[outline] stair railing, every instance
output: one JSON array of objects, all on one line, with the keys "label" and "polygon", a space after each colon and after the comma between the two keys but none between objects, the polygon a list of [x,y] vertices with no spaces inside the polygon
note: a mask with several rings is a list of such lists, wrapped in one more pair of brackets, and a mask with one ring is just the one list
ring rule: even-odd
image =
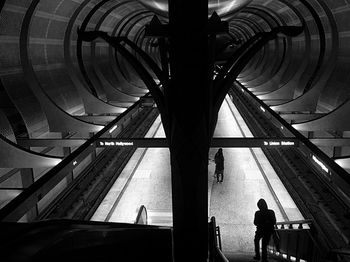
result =
[{"label": "stair railing", "polygon": [[320,247],[317,242],[315,238],[315,233],[311,223],[314,221],[307,219],[309,220],[288,221],[284,222],[277,222],[275,228],[275,236],[271,237],[270,242],[268,246],[268,251],[273,255],[281,258],[286,261],[307,262],[325,261],[329,256],[329,250]]},{"label": "stair railing", "polygon": [[228,260],[223,253],[221,248],[221,238],[220,229],[216,224],[215,217],[211,217],[208,227],[209,231],[209,261],[212,262],[229,262]]},{"label": "stair railing", "polygon": [[147,210],[145,206],[143,205],[141,205],[138,211],[138,213],[135,220],[134,224],[140,224],[147,225],[148,223],[148,219]]}]

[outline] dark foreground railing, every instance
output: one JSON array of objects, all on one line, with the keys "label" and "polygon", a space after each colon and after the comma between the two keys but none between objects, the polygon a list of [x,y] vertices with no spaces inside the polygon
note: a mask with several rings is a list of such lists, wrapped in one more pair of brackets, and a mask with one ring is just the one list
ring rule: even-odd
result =
[{"label": "dark foreground railing", "polygon": [[279,239],[276,244],[276,238],[272,237],[269,244],[268,250],[271,254],[280,258],[286,261],[307,262],[339,261],[350,261],[350,249],[329,250],[322,248],[317,244],[316,233],[312,225],[312,220],[302,220],[298,221],[277,222],[275,231]]},{"label": "dark foreground railing", "polygon": [[271,238],[270,244],[268,247],[269,251],[276,256],[283,258],[289,261],[313,261],[313,258],[316,254],[317,248],[315,248],[314,243],[311,237],[309,225],[313,222],[309,220],[299,221],[278,222],[275,229],[276,233],[279,237],[279,248],[274,238]]},{"label": "dark foreground railing", "polygon": [[6,261],[27,262],[32,261],[41,262],[48,261],[53,262],[72,261],[97,262],[124,261],[133,262],[146,261],[169,262],[173,261],[172,254],[172,229],[170,228],[145,225],[84,221],[70,220],[52,220],[29,223],[18,223],[6,222],[0,223],[0,261]]}]

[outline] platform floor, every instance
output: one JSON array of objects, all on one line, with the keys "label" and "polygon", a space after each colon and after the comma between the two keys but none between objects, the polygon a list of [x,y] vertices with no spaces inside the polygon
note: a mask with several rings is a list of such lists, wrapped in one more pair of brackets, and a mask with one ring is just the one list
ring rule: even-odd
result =
[{"label": "platform floor", "polygon": [[[217,224],[220,228],[224,252],[253,253],[253,240],[255,229],[253,222],[254,214],[257,209],[256,203],[261,198],[265,199],[269,207],[274,210],[278,221],[295,220],[304,219],[260,148],[223,148],[225,161],[224,182],[218,184],[213,176],[215,165],[213,161],[209,161],[208,187],[208,209],[209,217],[215,216]],[[95,213],[91,220],[98,221],[123,222],[134,223],[138,209],[142,205],[146,205],[150,224],[159,225],[172,225],[171,181],[170,172],[169,150],[165,148],[138,148],[135,153]],[[214,137],[252,137],[249,129],[235,107],[229,99],[225,99],[220,111]],[[159,117],[145,137],[164,137],[164,132]],[[209,156],[210,160],[214,158],[217,148],[211,148]]]}]

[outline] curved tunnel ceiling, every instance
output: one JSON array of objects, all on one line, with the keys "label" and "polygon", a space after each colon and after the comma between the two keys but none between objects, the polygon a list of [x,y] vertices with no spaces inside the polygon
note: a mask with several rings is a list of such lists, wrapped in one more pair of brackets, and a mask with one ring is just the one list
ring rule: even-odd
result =
[{"label": "curved tunnel ceiling", "polygon": [[[149,54],[159,66],[161,62],[157,39],[145,36],[145,25],[150,22],[154,14],[158,14],[163,23],[167,22],[167,1],[159,0],[150,1],[142,0],[86,0],[82,1],[58,0],[7,1],[3,3],[0,15],[0,90],[2,108],[0,112],[4,117],[0,124],[3,136],[10,135],[12,140],[20,136],[35,137],[41,134],[54,131],[46,107],[76,121],[79,115],[106,113],[117,115],[147,92],[147,88],[133,67],[105,41],[99,39],[90,43],[81,41],[77,34],[77,29],[83,27],[88,31],[98,30],[106,32],[113,37],[123,36],[128,38]],[[350,27],[350,6],[342,1],[308,0],[291,0],[213,1],[208,2],[209,15],[215,10],[222,18],[229,22],[229,35],[219,35],[217,51],[223,52],[217,57],[224,60],[239,46],[257,33],[282,25],[305,25],[304,33],[295,38],[281,37],[268,43],[258,52],[241,73],[238,80],[273,108],[282,113],[309,112],[317,114],[329,113],[347,103],[350,97],[349,84],[350,47],[349,43]],[[303,122],[306,118],[299,118],[292,121]],[[341,132],[349,131],[344,127]],[[127,47],[134,55],[135,51]]]},{"label": "curved tunnel ceiling", "polygon": [[[243,7],[250,3],[253,0],[209,0],[208,3],[208,16],[212,16],[211,15],[214,11],[220,16],[226,16],[231,15],[236,12]],[[152,1],[144,0],[139,0],[143,5],[157,14],[167,17],[168,17],[168,1],[166,0],[150,0]]]}]

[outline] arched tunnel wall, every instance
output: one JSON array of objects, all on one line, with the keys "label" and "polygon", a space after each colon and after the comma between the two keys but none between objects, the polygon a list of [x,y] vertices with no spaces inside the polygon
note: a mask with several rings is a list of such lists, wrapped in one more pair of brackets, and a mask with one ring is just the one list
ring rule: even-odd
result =
[{"label": "arched tunnel wall", "polygon": [[[67,121],[74,121],[81,125],[91,124],[79,120],[75,116],[100,114],[105,113],[115,115],[123,111],[148,91],[130,65],[124,58],[119,56],[115,60],[116,52],[107,43],[100,39],[95,42],[79,42],[77,30],[84,25],[86,31],[99,30],[107,32],[112,36],[126,36],[134,42],[138,41],[139,46],[152,51],[154,57],[158,54],[147,45],[150,40],[144,37],[144,25],[150,21],[152,13],[144,8],[138,1],[91,1],[52,0],[14,1],[3,1],[0,7],[0,112],[1,135],[15,143],[22,138],[46,138],[81,137],[82,133],[68,130],[53,128],[50,121],[56,117],[55,112],[63,115]],[[51,168],[34,168],[30,169],[18,168],[0,168],[0,188],[19,188],[19,190],[0,190],[1,206],[18,194],[21,188],[28,186],[46,173]],[[42,210],[47,204],[67,186],[69,179],[65,178],[38,204],[38,211]],[[65,149],[61,147],[49,148],[36,148],[29,148],[34,152],[62,157],[76,148]],[[84,162],[79,165],[79,171],[88,165],[93,156],[88,156]],[[91,101],[100,106],[94,111]],[[82,135],[87,137],[88,133]]]},{"label": "arched tunnel wall", "polygon": [[[254,23],[268,28],[272,21],[281,25],[301,25],[305,20],[305,30],[301,36],[283,41],[282,37],[275,41],[270,41],[268,45],[257,54],[255,59],[247,66],[239,79],[258,94],[266,94],[265,99],[276,99],[289,101],[302,95],[314,88],[319,89],[315,98],[315,107],[309,111],[329,112],[340,105],[349,98],[347,73],[348,63],[348,23],[345,18],[349,16],[349,5],[341,1],[324,1],[320,0],[298,1],[254,1],[230,21],[230,26],[246,27],[246,32],[255,28]],[[283,88],[286,84],[285,92],[276,92],[276,90]],[[277,70],[267,70],[266,67],[275,69],[274,65],[278,65]],[[240,18],[246,18],[246,23],[241,23]],[[245,36],[233,28],[243,39]],[[283,62],[279,64],[281,56],[283,56]]]},{"label": "arched tunnel wall", "polygon": [[[274,41],[270,41],[251,61],[239,76],[238,80],[256,94],[261,99],[275,110],[282,114],[297,113],[309,113],[328,114],[329,122],[328,126],[323,126],[316,121],[312,128],[307,124],[310,129],[303,134],[310,137],[349,137],[348,128],[344,125],[336,126],[335,122],[340,121],[341,117],[336,112],[346,107],[349,98],[348,59],[349,48],[348,41],[349,25],[347,18],[350,10],[348,4],[341,1],[308,0],[309,1],[253,1],[238,14],[230,20],[231,31],[235,33],[236,37],[246,39],[248,35],[254,35],[257,29],[269,30],[267,28],[279,25],[305,25],[303,34],[294,38],[280,37]],[[349,155],[349,147],[345,146],[336,148],[331,146],[320,146],[320,148],[330,156]],[[288,118],[295,123],[305,123],[307,119]],[[256,24],[263,28],[257,28]]]},{"label": "arched tunnel wall", "polygon": [[[113,59],[115,51],[105,42],[101,40],[96,43],[77,42],[77,28],[86,22],[86,30],[99,30],[108,32],[114,35],[122,35],[134,40],[137,36],[141,45],[145,46],[146,42],[141,32],[144,25],[150,21],[150,12],[136,1],[79,1],[6,1],[1,11],[1,38],[0,42],[1,54],[1,83],[4,96],[1,98],[12,105],[12,113],[7,113],[15,133],[19,135],[25,133],[30,136],[49,131],[46,115],[32,86],[37,85],[50,100],[58,107],[71,114],[85,114],[85,104],[79,91],[82,87],[105,102],[135,102],[139,96],[146,92],[144,85],[139,81],[129,64],[119,57],[117,62]],[[26,70],[25,63],[33,70]],[[16,127],[21,124],[16,123],[21,122],[22,129]],[[99,3],[99,8],[93,9]],[[13,113],[17,117],[10,117]]]}]

